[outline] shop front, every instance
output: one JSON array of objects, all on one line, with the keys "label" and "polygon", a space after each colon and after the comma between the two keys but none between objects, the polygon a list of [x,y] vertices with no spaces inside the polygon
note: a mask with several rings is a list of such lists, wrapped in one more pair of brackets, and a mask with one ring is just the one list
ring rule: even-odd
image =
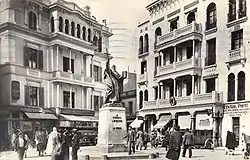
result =
[{"label": "shop front", "polygon": [[235,134],[237,143],[241,146],[242,140],[242,133],[244,133],[248,135],[250,135],[249,131],[250,125],[249,121],[250,119],[250,110],[249,103],[233,103],[229,104],[225,104],[224,109],[224,115],[222,123],[222,136],[223,144],[225,147],[227,131],[230,131],[234,133]]},{"label": "shop front", "polygon": [[97,142],[98,120],[94,119],[95,118],[90,116],[86,116],[72,115],[60,114],[59,119],[59,127],[62,129],[69,129],[67,130],[77,129],[80,134],[80,145],[84,146],[87,145],[96,145]]}]

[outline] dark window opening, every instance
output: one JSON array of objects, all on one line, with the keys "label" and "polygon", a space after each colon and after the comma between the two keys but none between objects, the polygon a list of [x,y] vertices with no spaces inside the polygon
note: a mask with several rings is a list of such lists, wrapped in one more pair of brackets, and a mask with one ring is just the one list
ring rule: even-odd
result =
[{"label": "dark window opening", "polygon": [[37,18],[35,13],[31,11],[30,13],[29,11],[29,24],[28,22],[29,26],[28,24],[29,28],[29,29],[36,30],[37,30]]},{"label": "dark window opening", "polygon": [[143,38],[142,35],[139,39],[139,54],[143,54]]},{"label": "dark window opening", "polygon": [[29,90],[28,89],[29,99],[29,105],[32,106],[38,106],[38,87],[29,86],[28,88]]},{"label": "dark window opening", "polygon": [[93,67],[94,71],[93,69],[94,74],[93,72],[94,76],[94,80],[97,82],[102,82],[102,67],[101,67],[94,65]]},{"label": "dark window opening", "polygon": [[186,88],[187,86],[186,91],[186,95],[189,96],[192,94],[192,80],[190,79],[189,78],[186,82]]},{"label": "dark window opening", "polygon": [[141,74],[143,74],[147,72],[147,61],[143,61],[142,63],[141,61]]},{"label": "dark window opening", "polygon": [[162,32],[160,27],[158,27],[155,31],[155,47],[157,43],[157,37],[162,35]]},{"label": "dark window opening", "polygon": [[144,93],[144,101],[148,101],[148,90],[145,90]]},{"label": "dark window opening", "polygon": [[71,63],[71,67],[71,72],[74,73],[74,59],[71,59],[71,62],[70,61],[70,59],[66,57],[63,57],[63,71],[66,72],[70,71],[70,64],[69,63]]},{"label": "dark window opening", "polygon": [[51,25],[51,32],[54,32],[54,17],[51,17],[51,23],[50,21]]},{"label": "dark window opening", "polygon": [[83,25],[82,30],[82,36],[83,40],[86,40],[86,29]]},{"label": "dark window opening", "polygon": [[246,15],[246,0],[239,0],[239,13],[238,11],[239,15],[239,18],[245,17]]},{"label": "dark window opening", "polygon": [[211,79],[207,79],[206,82],[206,93],[212,93],[210,92],[215,91],[215,78],[209,78]]},{"label": "dark window opening", "polygon": [[143,105],[143,92],[141,90],[139,93],[139,109],[142,109]]},{"label": "dark window opening", "polygon": [[[59,31],[62,32],[63,32],[63,18],[61,17],[59,17]],[[65,25],[65,27],[66,27],[66,26]]]},{"label": "dark window opening", "polygon": [[170,60],[170,64],[171,64],[175,61],[174,58],[174,48],[172,47],[169,51]]},{"label": "dark window opening", "polygon": [[128,102],[128,114],[131,114],[129,115],[133,114],[133,102]]},{"label": "dark window opening", "polygon": [[190,59],[193,55],[193,47],[187,47],[187,59]]},{"label": "dark window opening", "polygon": [[77,24],[77,38],[80,38],[80,26],[81,25]]},{"label": "dark window opening", "polygon": [[35,69],[39,69],[43,70],[43,51],[41,50],[39,50],[31,48],[25,46],[24,49],[24,66],[27,67],[33,68]]},{"label": "dark window opening", "polygon": [[158,87],[157,85],[154,89],[155,95],[154,93],[155,97],[155,100],[159,99],[158,98]]},{"label": "dark window opening", "polygon": [[[70,108],[70,92],[68,91],[63,91],[63,104],[65,108]],[[72,108],[75,108],[75,93],[73,92],[71,92],[71,102]]]},{"label": "dark window opening", "polygon": [[235,78],[234,74],[230,73],[228,76],[228,102],[233,101],[235,101]]},{"label": "dark window opening", "polygon": [[155,66],[154,75],[158,74],[157,73],[157,67],[159,66],[158,61],[158,57],[155,57]]},{"label": "dark window opening", "polygon": [[178,19],[171,21],[170,24],[170,31],[174,31],[173,30],[178,28]]},{"label": "dark window opening", "polygon": [[144,48],[144,53],[147,53],[149,50],[149,43],[148,34],[146,34],[144,38],[144,42],[145,40],[144,45],[145,45]]},{"label": "dark window opening", "polygon": [[98,42],[98,52],[102,52],[102,37],[99,37]]},{"label": "dark window opening", "polygon": [[75,36],[75,23],[73,22],[71,22],[71,35],[74,36]]},{"label": "dark window opening", "polygon": [[98,96],[94,96],[94,109],[95,111],[99,111],[100,105],[100,97]]},{"label": "dark window opening", "polygon": [[245,100],[245,73],[241,71],[240,73],[239,71],[238,78],[238,85],[237,96],[237,100]]},{"label": "dark window opening", "polygon": [[88,32],[88,42],[91,42],[91,29],[89,27]]},{"label": "dark window opening", "polygon": [[228,18],[228,22],[230,22],[236,20],[236,1],[234,0],[229,0],[229,9]]},{"label": "dark window opening", "polygon": [[95,46],[97,46],[98,39],[96,35],[94,35],[93,40],[94,47]]},{"label": "dark window opening", "polygon": [[194,12],[190,12],[187,17],[187,24],[189,24],[193,22],[194,20],[195,22],[195,13]]},{"label": "dark window opening", "polygon": [[205,66],[209,66],[210,65],[216,64],[216,39],[214,38],[215,39],[207,40],[207,57],[205,59]]},{"label": "dark window opening", "polygon": [[68,34],[69,34],[69,22],[66,18],[65,23],[65,33]]},{"label": "dark window opening", "polygon": [[243,29],[239,30],[234,32],[232,32],[231,47],[232,50],[241,48],[243,45]]},{"label": "dark window opening", "polygon": [[211,3],[211,5],[210,3],[207,9],[207,16],[206,29],[208,30],[216,27],[217,23],[216,25],[217,21],[216,16],[216,7],[215,3]]}]

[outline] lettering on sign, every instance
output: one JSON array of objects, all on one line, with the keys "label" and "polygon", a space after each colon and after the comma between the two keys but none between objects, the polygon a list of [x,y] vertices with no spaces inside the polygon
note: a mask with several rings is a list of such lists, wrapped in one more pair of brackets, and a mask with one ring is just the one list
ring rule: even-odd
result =
[{"label": "lettering on sign", "polygon": [[121,127],[123,120],[121,119],[123,118],[118,115],[112,117],[113,126],[113,130],[121,130],[122,129],[122,125]]},{"label": "lettering on sign", "polygon": [[248,104],[244,103],[246,104],[235,104],[225,105],[224,110],[224,114],[227,115],[234,116],[238,115],[236,116],[241,116],[243,114],[247,114],[249,112],[249,108]]},{"label": "lettering on sign", "polygon": [[210,126],[210,122],[211,123],[209,119],[208,118],[206,119],[201,119],[199,123],[200,126],[206,127]]}]

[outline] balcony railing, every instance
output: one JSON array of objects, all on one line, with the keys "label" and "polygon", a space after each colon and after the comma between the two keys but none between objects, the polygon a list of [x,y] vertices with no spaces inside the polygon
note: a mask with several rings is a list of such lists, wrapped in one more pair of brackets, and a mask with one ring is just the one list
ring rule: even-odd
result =
[{"label": "balcony railing", "polygon": [[232,21],[236,20],[236,14],[228,14],[228,22],[232,22]]},{"label": "balcony railing", "polygon": [[240,47],[242,48],[231,50],[229,51],[228,58],[228,62],[232,62],[239,61],[246,58],[245,53],[245,48],[244,47]]},{"label": "balcony railing", "polygon": [[168,33],[164,35],[157,37],[159,39],[157,40],[158,44],[162,44],[162,43],[170,41],[177,38],[181,37],[185,35],[187,35],[193,32],[197,32],[201,33],[202,32],[201,28],[201,24],[199,24],[194,21],[192,23],[184,27],[177,29],[175,29],[175,30]]},{"label": "balcony railing", "polygon": [[211,57],[206,57],[205,60],[205,66],[208,66],[216,64],[216,56],[209,56]]},{"label": "balcony railing", "polygon": [[171,105],[169,99],[159,99],[152,101],[144,102],[143,110],[152,109],[163,108],[174,107],[190,105],[196,105],[212,103],[222,102],[223,98],[223,94],[215,91],[214,91],[210,93],[208,93],[200,94],[188,96],[182,97],[176,97],[176,105],[174,106]]},{"label": "balcony railing", "polygon": [[206,22],[206,30],[209,30],[213,28],[216,28],[217,24],[217,21],[215,21],[211,23],[210,22]]},{"label": "balcony railing", "polygon": [[92,77],[88,77],[80,74],[76,74],[67,72],[59,71],[56,71],[52,72],[52,77],[55,78],[65,80],[74,80],[80,82],[82,82],[93,83],[93,79]]},{"label": "balcony railing", "polygon": [[148,79],[148,75],[146,71],[144,74],[140,74],[138,78],[138,83],[143,83],[147,81]]},{"label": "balcony railing", "polygon": [[200,63],[200,58],[191,57],[191,58],[181,61],[170,64],[166,64],[168,65],[158,67],[158,75],[161,75],[168,74],[173,72],[180,71],[193,68],[199,68],[201,66]]}]

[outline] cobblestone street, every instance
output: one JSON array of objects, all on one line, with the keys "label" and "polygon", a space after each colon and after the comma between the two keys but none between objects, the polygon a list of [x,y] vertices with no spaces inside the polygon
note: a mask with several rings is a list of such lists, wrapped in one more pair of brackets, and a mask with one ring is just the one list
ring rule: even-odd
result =
[{"label": "cobblestone street", "polygon": [[[210,160],[214,159],[219,160],[225,160],[229,159],[236,160],[242,160],[243,156],[241,151],[236,151],[234,156],[225,155],[225,152],[221,150],[212,151],[210,150],[195,149],[194,151],[193,149],[193,155],[192,159],[197,160]],[[84,155],[89,155],[92,157],[100,157],[100,153],[98,152],[96,147],[90,146],[92,147],[81,147],[80,151],[78,153],[79,156],[79,160],[83,160]],[[166,153],[164,148],[160,148],[156,149],[150,149],[139,151],[136,152],[135,155],[143,155],[158,152],[159,152],[160,157],[156,159],[166,159],[165,156]],[[50,160],[50,156],[39,157],[37,152],[33,149],[29,149],[27,154],[27,158],[23,158],[26,160]],[[16,160],[16,153],[12,151],[8,151],[4,152],[0,152],[0,160]],[[109,154],[109,156],[123,156],[128,154],[126,153],[111,153],[113,154]],[[180,160],[190,159],[189,158],[185,158],[181,157]]]}]

